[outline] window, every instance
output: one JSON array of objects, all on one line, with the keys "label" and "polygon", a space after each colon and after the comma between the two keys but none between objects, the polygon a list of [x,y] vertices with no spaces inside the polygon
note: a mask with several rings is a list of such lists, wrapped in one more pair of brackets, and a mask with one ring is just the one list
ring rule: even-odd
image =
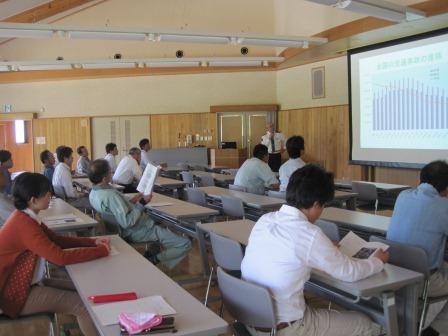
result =
[{"label": "window", "polygon": [[19,144],[23,144],[26,142],[25,125],[25,121],[23,120],[15,120],[15,135],[16,143]]}]

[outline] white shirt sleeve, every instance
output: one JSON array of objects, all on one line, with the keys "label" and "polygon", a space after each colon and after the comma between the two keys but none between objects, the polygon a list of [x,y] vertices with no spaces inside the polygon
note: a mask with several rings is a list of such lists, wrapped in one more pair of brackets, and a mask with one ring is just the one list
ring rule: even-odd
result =
[{"label": "white shirt sleeve", "polygon": [[382,261],[375,257],[363,260],[349,257],[345,255],[335,246],[333,244],[323,232],[319,230],[314,237],[308,257],[308,265],[313,268],[323,271],[335,278],[343,281],[352,282],[366,278],[383,270],[384,265]]},{"label": "white shirt sleeve", "polygon": [[265,163],[263,161],[261,165],[260,163],[260,176],[263,180],[265,184],[266,187],[270,187],[269,186],[274,184],[278,184],[279,182],[275,175],[272,171],[271,168]]},{"label": "white shirt sleeve", "polygon": [[132,160],[132,169],[133,177],[136,181],[140,181],[140,180],[142,176],[142,170],[140,166],[139,165],[136,160]]},{"label": "white shirt sleeve", "polygon": [[271,144],[270,140],[267,134],[266,134],[262,136],[261,140],[261,144],[265,145],[265,146],[269,147]]}]

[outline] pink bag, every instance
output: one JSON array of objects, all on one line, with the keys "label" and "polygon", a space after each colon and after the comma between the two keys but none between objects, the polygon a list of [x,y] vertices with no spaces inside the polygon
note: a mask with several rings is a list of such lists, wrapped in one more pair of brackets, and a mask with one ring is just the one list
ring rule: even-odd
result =
[{"label": "pink bag", "polygon": [[133,335],[141,332],[152,327],[159,325],[162,321],[162,316],[151,313],[140,312],[142,313],[120,313],[118,317],[120,324],[125,328],[129,335]]}]

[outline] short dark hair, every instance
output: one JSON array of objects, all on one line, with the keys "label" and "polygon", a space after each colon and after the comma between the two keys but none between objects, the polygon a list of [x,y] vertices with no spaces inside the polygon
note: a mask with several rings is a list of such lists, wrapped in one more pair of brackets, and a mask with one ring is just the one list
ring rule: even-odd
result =
[{"label": "short dark hair", "polygon": [[79,155],[83,154],[82,153],[82,150],[86,148],[86,147],[82,145],[83,146],[79,146],[77,149],[78,156]]},{"label": "short dark hair", "polygon": [[145,145],[149,144],[150,143],[149,139],[145,138],[141,140],[140,139],[139,145],[140,149],[143,149]]},{"label": "short dark hair", "polygon": [[45,161],[48,161],[51,153],[48,149],[45,150],[40,153],[40,159],[43,164],[45,164]]},{"label": "short dark hair", "polygon": [[105,178],[109,172],[110,168],[109,164],[106,160],[102,159],[98,159],[93,161],[90,165],[90,167],[88,175],[89,180],[94,184],[97,184],[102,182],[103,178]]},{"label": "short dark hair", "polygon": [[0,150],[0,164],[5,162],[9,160],[10,158],[11,160],[12,155],[10,151],[6,150]]},{"label": "short dark hair", "polygon": [[19,210],[23,210],[28,207],[28,203],[32,197],[39,198],[52,191],[51,185],[48,179],[42,174],[26,172],[19,175],[14,181],[12,189],[12,193],[14,202],[14,206]]},{"label": "short dark hair", "polygon": [[71,147],[65,146],[60,146],[56,149],[57,157],[59,162],[64,162],[64,158],[66,158],[70,157],[71,154],[72,156],[73,151]]},{"label": "short dark hair", "polygon": [[288,205],[301,209],[307,209],[312,207],[315,202],[317,202],[322,206],[333,199],[335,191],[333,174],[325,171],[326,170],[317,165],[313,164],[309,164],[297,170],[290,177],[286,192],[286,200]]},{"label": "short dark hair", "polygon": [[114,150],[117,146],[115,143],[107,143],[105,147],[106,153],[109,153]]},{"label": "short dark hair", "polygon": [[301,154],[301,151],[304,150],[304,140],[302,136],[291,136],[286,142],[286,149],[288,153],[289,157],[293,159],[300,158]]},{"label": "short dark hair", "polygon": [[420,183],[426,183],[431,184],[439,193],[445,190],[447,190],[448,186],[448,163],[443,160],[437,160],[430,163],[424,166],[420,173]]},{"label": "short dark hair", "polygon": [[264,156],[268,155],[268,147],[262,144],[258,144],[254,147],[253,152],[253,157],[255,157],[261,160],[262,160]]}]

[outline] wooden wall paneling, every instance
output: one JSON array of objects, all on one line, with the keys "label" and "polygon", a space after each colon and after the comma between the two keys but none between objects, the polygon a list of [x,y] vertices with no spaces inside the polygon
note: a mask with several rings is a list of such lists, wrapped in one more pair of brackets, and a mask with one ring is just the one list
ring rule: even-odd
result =
[{"label": "wooden wall paneling", "polygon": [[[25,124],[27,137],[26,139],[27,143],[21,144],[17,144],[15,141],[15,136],[14,121],[8,121],[0,121],[0,129],[2,134],[0,134],[3,140],[0,142],[3,146],[4,141],[4,147],[11,152],[14,165],[10,172],[25,171],[34,171],[33,154],[33,137],[31,121],[25,121]],[[0,149],[4,149],[1,146]]]},{"label": "wooden wall paneling", "polygon": [[77,147],[81,145],[85,145],[91,154],[91,142],[90,117],[78,117],[74,118],[59,118],[37,119],[33,119],[33,124],[34,140],[38,137],[45,137],[45,144],[37,144],[35,140],[34,151],[34,165],[36,173],[42,171],[42,164],[39,158],[40,153],[46,148],[54,153],[57,146],[64,145],[70,146],[73,150],[74,162],[72,169],[75,169],[76,162],[78,158],[78,154],[76,152]]},{"label": "wooden wall paneling", "polygon": [[192,145],[204,145],[212,148],[216,147],[217,141],[217,118],[215,113],[187,113],[183,114],[170,114],[150,115],[150,125],[151,131],[150,131],[152,147],[157,148],[178,147],[178,135],[181,134],[182,138],[182,146],[186,134],[196,135],[197,134],[204,135],[204,130],[211,130],[212,134],[212,141],[195,141]]},{"label": "wooden wall paneling", "polygon": [[386,167],[375,167],[375,181],[380,182],[399,184],[408,185],[415,187],[419,184],[420,174],[420,170],[414,169],[384,168]]}]

